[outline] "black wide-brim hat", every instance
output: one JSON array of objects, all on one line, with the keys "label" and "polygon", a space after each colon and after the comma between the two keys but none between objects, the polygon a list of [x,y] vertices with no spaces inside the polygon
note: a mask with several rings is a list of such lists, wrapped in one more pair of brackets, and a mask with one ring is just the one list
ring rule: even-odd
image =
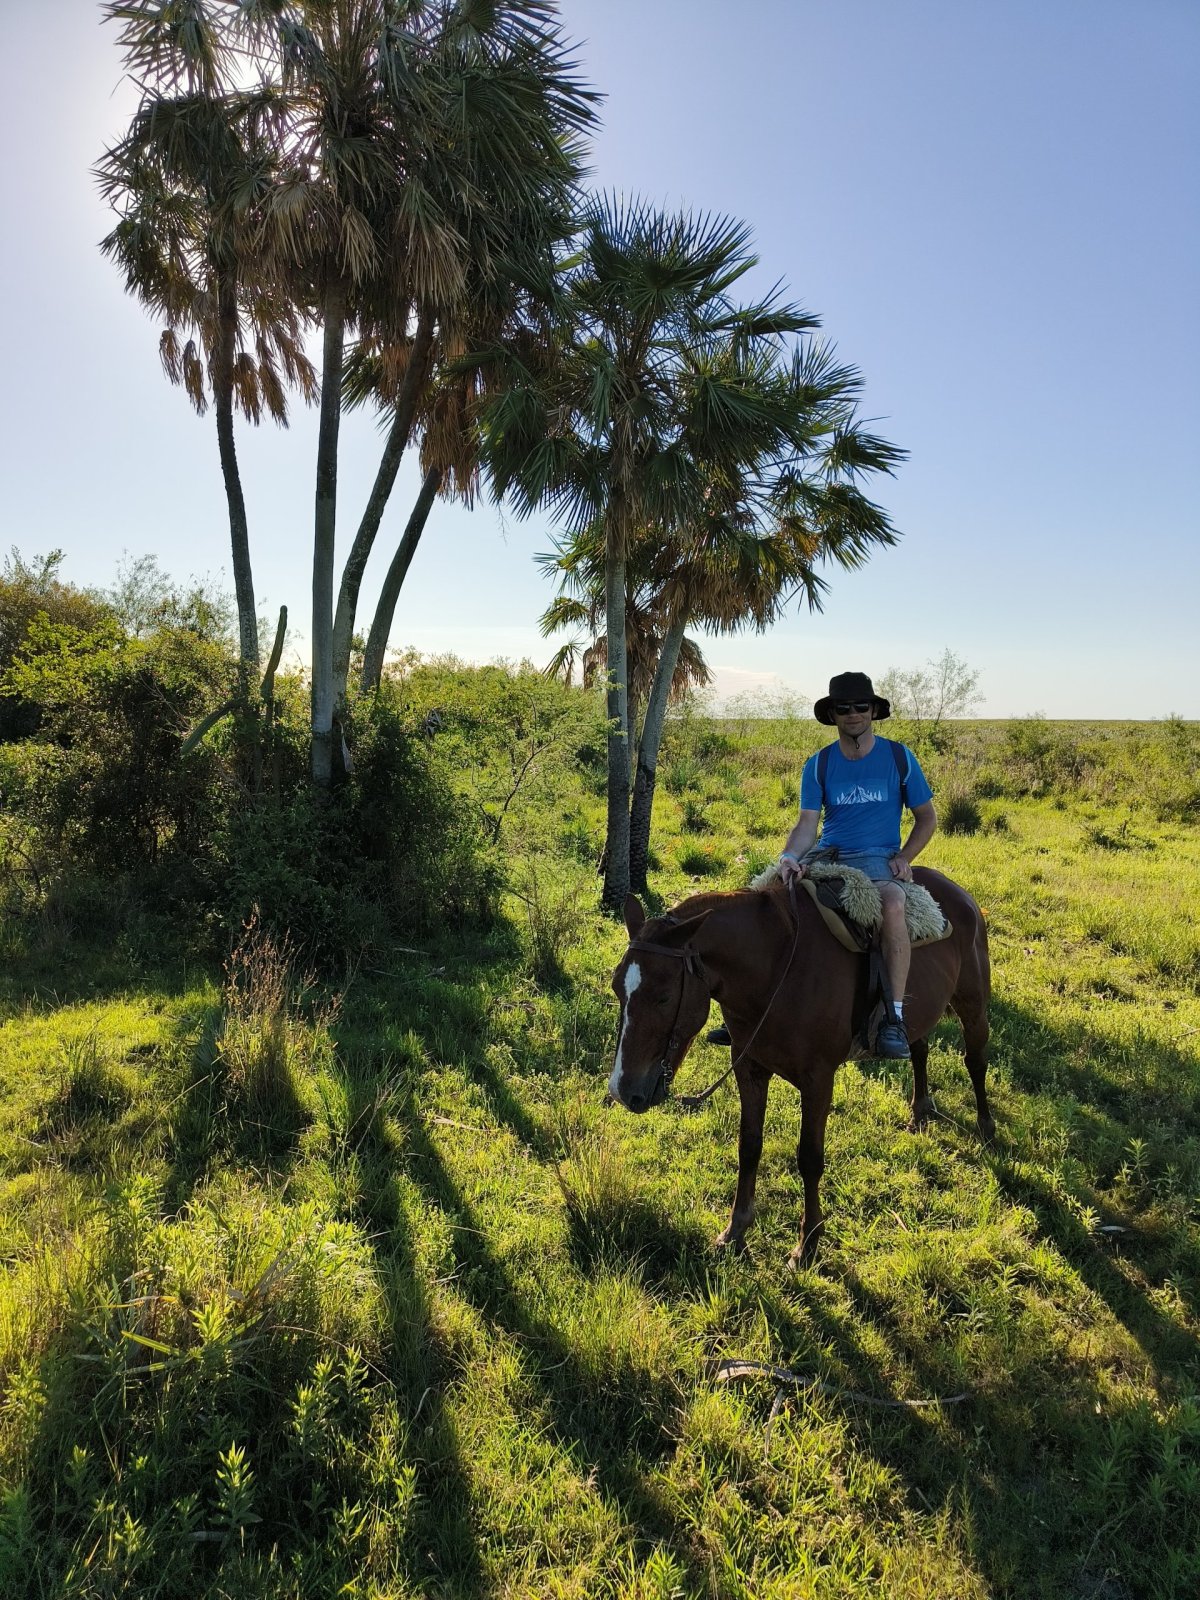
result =
[{"label": "black wide-brim hat", "polygon": [[890,702],[876,694],[870,677],[860,672],[846,672],[830,678],[828,695],[818,700],[814,706],[814,716],[819,723],[831,726],[836,722],[831,710],[834,702],[870,699],[874,706],[874,721],[886,720],[891,714]]}]

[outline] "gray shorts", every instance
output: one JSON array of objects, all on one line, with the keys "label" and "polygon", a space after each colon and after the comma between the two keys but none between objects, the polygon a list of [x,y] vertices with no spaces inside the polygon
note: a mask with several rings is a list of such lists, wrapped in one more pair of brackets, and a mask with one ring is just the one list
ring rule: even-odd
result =
[{"label": "gray shorts", "polygon": [[[839,852],[834,865],[845,865],[861,871],[871,880],[877,882],[891,882],[896,881],[890,867],[891,856],[885,852]],[[821,860],[819,852],[815,852],[805,860]]]}]

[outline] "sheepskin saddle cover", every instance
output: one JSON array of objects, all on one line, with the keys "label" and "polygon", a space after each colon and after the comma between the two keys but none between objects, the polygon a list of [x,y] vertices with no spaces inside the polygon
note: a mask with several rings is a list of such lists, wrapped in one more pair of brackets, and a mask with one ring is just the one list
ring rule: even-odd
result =
[{"label": "sheepskin saddle cover", "polygon": [[[867,930],[877,931],[882,923],[882,904],[877,886],[860,870],[832,862],[812,862],[801,884],[810,894],[836,935],[851,948],[860,949],[859,943],[851,943],[853,935],[838,926],[817,893],[817,884],[824,880],[839,880],[841,885],[837,896],[841,910],[849,921]],[[900,883],[905,895],[906,921],[911,942],[915,945],[939,941],[947,937],[953,929],[933,897],[924,887],[915,883]],[[773,864],[752,880],[751,888],[764,890],[778,878],[778,864]]]}]

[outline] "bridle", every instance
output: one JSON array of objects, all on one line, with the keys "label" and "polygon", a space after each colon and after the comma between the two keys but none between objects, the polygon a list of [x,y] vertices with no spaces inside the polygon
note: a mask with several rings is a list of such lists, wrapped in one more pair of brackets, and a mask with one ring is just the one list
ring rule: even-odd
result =
[{"label": "bridle", "polygon": [[703,979],[703,971],[696,951],[689,946],[672,946],[635,938],[630,940],[628,950],[668,956],[683,960],[684,972],[667,1043],[663,1053],[663,1062],[667,1089],[669,1090],[677,1069],[669,1065],[675,1054],[679,1041],[679,1020],[686,991],[686,978],[693,977]]},{"label": "bridle", "polygon": [[[766,1020],[791,968],[799,939],[800,921],[795,889],[796,879],[793,875],[788,884],[788,895],[794,928],[792,943],[779,980],[758,1022],[746,1043],[725,1072],[705,1090],[696,1095],[680,1096],[680,1103],[685,1109],[694,1110],[702,1106],[732,1074],[746,1055]],[[686,989],[686,976],[703,977],[703,970],[696,951],[689,946],[676,947],[636,938],[631,940],[627,949],[675,957],[684,961],[684,980],[681,984],[670,1035],[663,1056],[666,1086],[669,1091],[677,1069],[669,1066],[678,1042],[679,1018]]]}]

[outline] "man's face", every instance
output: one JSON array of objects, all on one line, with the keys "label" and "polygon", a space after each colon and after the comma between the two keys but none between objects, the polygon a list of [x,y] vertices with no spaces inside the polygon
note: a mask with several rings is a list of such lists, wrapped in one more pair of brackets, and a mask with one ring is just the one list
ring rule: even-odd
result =
[{"label": "man's face", "polygon": [[839,734],[844,733],[851,737],[860,735],[869,729],[873,718],[873,701],[868,699],[860,701],[836,701],[832,708]]}]

